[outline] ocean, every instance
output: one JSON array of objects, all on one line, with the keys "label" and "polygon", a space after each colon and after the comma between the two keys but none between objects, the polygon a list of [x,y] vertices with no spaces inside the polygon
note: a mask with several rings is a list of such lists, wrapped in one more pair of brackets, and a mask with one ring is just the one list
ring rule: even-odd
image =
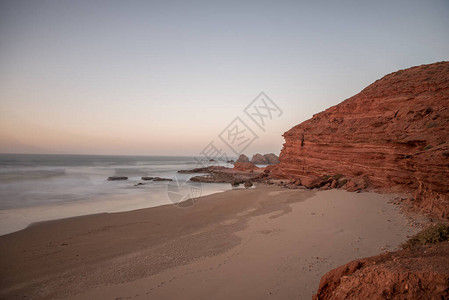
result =
[{"label": "ocean", "polygon": [[[14,154],[0,154],[0,235],[22,229],[33,223],[43,221],[96,213],[125,211],[167,204],[175,204],[192,196],[202,196],[231,189],[230,184],[192,184],[188,179],[199,174],[178,174],[177,170],[198,168],[198,163],[194,157],[172,156],[145,156],[79,155],[36,155]],[[173,182],[164,182],[142,181],[141,176],[172,178]],[[109,176],[125,176],[129,178],[125,181],[106,181]],[[233,167],[222,163],[221,165]]]}]

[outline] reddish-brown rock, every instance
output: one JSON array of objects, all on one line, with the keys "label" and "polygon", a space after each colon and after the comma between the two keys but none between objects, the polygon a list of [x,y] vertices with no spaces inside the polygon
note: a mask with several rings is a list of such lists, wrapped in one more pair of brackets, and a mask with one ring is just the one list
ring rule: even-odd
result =
[{"label": "reddish-brown rock", "polygon": [[250,162],[249,158],[245,155],[243,154],[241,154],[238,158],[236,162]]},{"label": "reddish-brown rock", "polygon": [[264,155],[257,153],[258,154],[254,154],[251,160],[252,163],[257,164],[267,165],[278,164],[279,162],[279,158],[273,153],[264,154]]},{"label": "reddish-brown rock", "polygon": [[255,154],[254,154],[251,160],[252,163],[257,164],[269,164],[268,160],[267,159],[264,155],[257,153]]},{"label": "reddish-brown rock", "polygon": [[253,170],[257,170],[259,169],[258,167],[253,164],[255,163],[249,162],[237,162],[235,163],[234,164],[234,170],[243,171]]},{"label": "reddish-brown rock", "polygon": [[449,241],[438,244],[407,250],[402,250],[373,257],[356,260],[330,271],[322,277],[317,294],[314,296],[314,300],[335,299],[449,299]]},{"label": "reddish-brown rock", "polygon": [[449,219],[449,62],[441,62],[407,69],[387,75],[369,86],[356,95],[316,115],[284,133],[285,143],[280,155],[280,164],[270,169],[272,176],[307,182],[324,176],[341,174],[349,180],[345,185],[348,189],[355,190],[368,187],[384,189],[390,191],[416,191],[414,205],[425,211]]},{"label": "reddish-brown rock", "polygon": [[278,164],[280,162],[278,156],[273,153],[267,153],[269,154],[265,154],[264,156],[266,159],[268,164]]}]

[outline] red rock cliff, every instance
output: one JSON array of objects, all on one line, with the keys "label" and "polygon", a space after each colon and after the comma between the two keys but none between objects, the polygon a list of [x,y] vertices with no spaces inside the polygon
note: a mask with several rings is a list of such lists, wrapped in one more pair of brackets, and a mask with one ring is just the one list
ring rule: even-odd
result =
[{"label": "red rock cliff", "polygon": [[420,208],[444,218],[449,218],[449,142],[449,62],[441,62],[428,65],[424,65],[394,72],[373,83],[358,94],[314,116],[310,119],[292,128],[284,134],[285,143],[280,156],[280,164],[271,171],[275,177],[291,179],[306,186],[315,179],[323,176],[341,174],[353,180],[352,184],[363,179],[363,185],[394,191],[415,191],[414,204]]},{"label": "red rock cliff", "polygon": [[322,277],[317,293],[313,300],[338,299],[449,299],[449,241],[438,244],[407,250],[402,250],[395,252],[382,254],[378,256],[356,260],[330,271]]}]

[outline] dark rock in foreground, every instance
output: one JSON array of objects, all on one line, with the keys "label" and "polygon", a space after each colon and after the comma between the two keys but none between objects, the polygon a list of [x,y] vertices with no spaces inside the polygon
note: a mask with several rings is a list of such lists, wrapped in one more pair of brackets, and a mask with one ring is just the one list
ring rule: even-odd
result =
[{"label": "dark rock in foreground", "polygon": [[110,176],[112,177],[108,177],[107,179],[108,181],[112,181],[127,180],[128,178],[129,177],[119,176]]}]

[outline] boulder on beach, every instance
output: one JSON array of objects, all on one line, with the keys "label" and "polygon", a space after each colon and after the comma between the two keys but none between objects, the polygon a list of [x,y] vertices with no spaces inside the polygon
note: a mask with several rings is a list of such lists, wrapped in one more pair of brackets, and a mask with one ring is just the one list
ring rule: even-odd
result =
[{"label": "boulder on beach", "polygon": [[232,187],[237,187],[242,183],[244,182],[241,180],[233,180],[230,182]]},{"label": "boulder on beach", "polygon": [[253,185],[253,184],[251,180],[247,180],[246,182],[245,180],[244,187],[247,188],[254,186]]}]

